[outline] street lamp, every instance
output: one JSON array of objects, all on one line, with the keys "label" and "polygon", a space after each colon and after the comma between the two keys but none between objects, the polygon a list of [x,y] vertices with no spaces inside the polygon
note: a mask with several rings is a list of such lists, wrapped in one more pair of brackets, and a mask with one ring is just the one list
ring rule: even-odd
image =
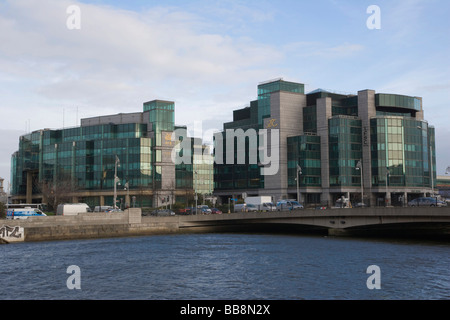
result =
[{"label": "street lamp", "polygon": [[386,169],[386,191],[385,202],[386,206],[389,206],[390,200],[390,195],[388,191],[388,181],[390,173],[389,169],[388,168],[387,166]]},{"label": "street lamp", "polygon": [[127,181],[124,186],[124,188],[127,192],[127,194],[125,204],[126,208],[129,208],[130,207],[130,203],[129,188],[129,181]]},{"label": "street lamp", "polygon": [[116,154],[115,164],[114,181],[114,201],[113,208],[116,209],[117,193],[117,189],[116,184],[120,182],[120,180],[117,175],[117,167],[120,167],[120,161],[117,155]]},{"label": "street lamp", "polygon": [[300,180],[299,175],[303,174],[302,173],[301,168],[297,163],[296,176],[297,192],[297,202],[300,203],[301,203],[299,187],[299,178]]},{"label": "street lamp", "polygon": [[359,171],[360,171],[360,176],[361,192],[361,204],[364,205],[363,194],[363,178],[362,173],[363,169],[361,160],[360,159],[356,165],[355,169]]},{"label": "street lamp", "polygon": [[195,200],[195,210],[197,216],[198,213],[198,207],[197,203],[198,199],[197,190],[197,171],[194,171],[194,184]]}]

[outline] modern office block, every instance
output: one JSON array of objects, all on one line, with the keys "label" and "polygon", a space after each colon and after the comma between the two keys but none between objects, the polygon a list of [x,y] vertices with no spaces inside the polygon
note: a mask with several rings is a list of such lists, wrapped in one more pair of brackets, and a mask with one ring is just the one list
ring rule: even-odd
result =
[{"label": "modern office block", "polygon": [[[193,200],[193,155],[190,162],[176,165],[172,160],[172,153],[175,143],[172,139],[173,130],[187,127],[174,125],[175,102],[156,100],[144,103],[142,112],[93,117],[81,120],[81,126],[56,130],[42,129],[20,137],[19,150],[12,155],[12,201],[25,203],[38,202],[52,203],[64,197],[65,201],[85,202],[91,205],[113,205],[115,179],[116,183],[117,206],[123,207],[130,206],[158,207],[176,202],[186,203]],[[200,139],[192,139],[190,146],[192,152],[198,143],[202,147]],[[201,179],[212,179],[212,174]],[[212,162],[210,166],[212,172]]]},{"label": "modern office block", "polygon": [[[343,95],[320,89],[304,94],[304,85],[278,79],[258,85],[258,99],[251,102],[249,107],[234,111],[232,123],[224,123],[223,140],[231,129],[278,130],[279,169],[274,175],[262,175],[260,158],[258,164],[215,163],[215,192],[224,202],[228,199],[256,195],[271,195],[274,202],[281,199],[297,199],[297,193],[301,202],[307,205],[334,205],[335,201],[343,197],[350,199],[353,204],[363,202],[367,205],[400,205],[412,198],[434,193],[436,176],[435,163],[435,130],[423,119],[422,98],[391,94],[377,93],[372,90],[363,90],[354,95]],[[253,153],[246,140],[245,153]],[[235,158],[243,150],[236,150]]]}]

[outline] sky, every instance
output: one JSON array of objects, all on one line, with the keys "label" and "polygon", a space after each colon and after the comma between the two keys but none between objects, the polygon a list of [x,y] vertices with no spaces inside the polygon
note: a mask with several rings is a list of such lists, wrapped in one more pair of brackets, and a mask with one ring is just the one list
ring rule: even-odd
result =
[{"label": "sky", "polygon": [[[379,93],[389,93],[423,97],[424,118],[436,128],[437,173],[442,176],[450,163],[450,109],[450,0],[219,0],[152,1],[84,0],[0,0],[0,176],[9,182],[12,153],[18,150],[19,137],[25,133],[46,128],[56,129],[77,126],[82,118],[120,113],[141,112],[145,101],[159,99],[175,101],[175,123],[187,125],[189,130],[200,123],[204,131],[221,129],[224,123],[232,120],[233,110],[244,107],[257,98],[257,86],[260,82],[281,77],[285,80],[304,83],[306,92],[321,88],[340,93],[355,94],[360,90],[371,89]],[[374,4],[380,9],[379,14],[367,9]],[[378,22],[378,28],[373,28],[369,22]]]}]

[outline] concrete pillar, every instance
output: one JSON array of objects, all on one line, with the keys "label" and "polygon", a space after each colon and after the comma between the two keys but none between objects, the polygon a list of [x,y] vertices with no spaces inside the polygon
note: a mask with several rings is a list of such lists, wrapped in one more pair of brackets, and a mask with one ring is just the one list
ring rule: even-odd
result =
[{"label": "concrete pillar", "polygon": [[[363,179],[364,193],[367,194],[371,193],[372,184],[371,163],[371,152],[370,129],[370,119],[376,116],[375,97],[375,90],[364,90],[358,92],[358,116],[361,120],[362,130],[362,153]],[[374,203],[370,203],[369,205],[374,205]]]},{"label": "concrete pillar", "polygon": [[142,220],[142,215],[141,208],[130,208],[124,211],[126,212],[124,213],[128,214],[129,223],[132,224],[140,224]]},{"label": "concrete pillar", "polygon": [[127,195],[125,197],[125,203],[126,207],[130,208],[131,207],[130,196],[127,192]]},{"label": "concrete pillar", "polygon": [[321,158],[321,185],[322,189],[321,202],[323,203],[327,203],[327,206],[333,205],[330,203],[331,197],[329,191],[329,138],[328,140],[329,134],[328,120],[332,115],[332,99],[328,97],[324,98],[317,99],[316,113],[317,123],[317,134],[320,138],[321,146],[320,144]]},{"label": "concrete pillar", "polygon": [[100,196],[100,206],[104,206],[105,205],[104,196]]},{"label": "concrete pillar", "polygon": [[369,200],[369,203],[366,204],[370,205],[368,204],[370,203],[373,206],[378,206],[377,199],[377,198],[376,194],[371,192],[371,193],[368,194]]},{"label": "concrete pillar", "polygon": [[420,120],[423,121],[424,119],[424,113],[423,109],[422,98],[420,97],[415,97],[420,100],[420,111],[416,112],[416,120]]},{"label": "concrete pillar", "polygon": [[331,203],[331,196],[329,192],[322,191],[320,198],[321,200],[321,204],[324,205],[329,206],[333,205]]},{"label": "concrete pillar", "polygon": [[[278,147],[279,151],[278,173],[271,175],[264,176],[265,182],[265,192],[274,196],[276,199],[288,197],[287,144],[287,137],[299,135],[303,134],[303,109],[306,105],[306,95],[297,93],[279,92],[271,93],[270,102],[270,117],[264,120],[264,129],[268,129],[268,137],[267,146],[269,149]],[[272,146],[272,134],[272,130],[279,130],[279,141],[273,141],[273,144],[278,143],[278,146]]]}]

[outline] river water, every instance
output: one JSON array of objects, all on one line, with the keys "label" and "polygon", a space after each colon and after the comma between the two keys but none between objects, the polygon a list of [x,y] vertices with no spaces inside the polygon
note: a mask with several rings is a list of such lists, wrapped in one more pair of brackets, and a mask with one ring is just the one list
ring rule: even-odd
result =
[{"label": "river water", "polygon": [[[87,240],[24,243],[0,245],[0,296],[4,299],[111,299],[126,300],[130,299],[173,300],[231,300],[364,299],[450,299],[450,243],[411,240],[369,239],[275,234],[190,234]],[[367,282],[374,284],[377,280],[381,289],[369,289]],[[374,265],[380,267],[377,272],[368,272],[368,267]],[[68,271],[68,266],[78,266],[78,271]],[[78,284],[79,288],[69,289],[70,285]]]}]

